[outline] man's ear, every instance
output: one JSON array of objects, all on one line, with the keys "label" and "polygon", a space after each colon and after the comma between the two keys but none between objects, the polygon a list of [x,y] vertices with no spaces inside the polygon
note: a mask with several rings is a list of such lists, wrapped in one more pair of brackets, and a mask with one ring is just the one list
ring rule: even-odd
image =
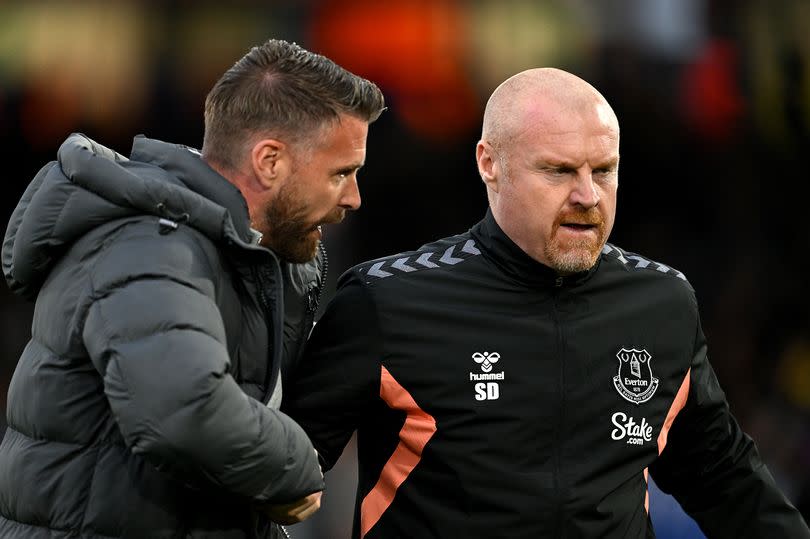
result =
[{"label": "man's ear", "polygon": [[276,185],[290,173],[292,164],[288,145],[276,139],[262,139],[255,143],[251,151],[251,164],[252,170],[257,180],[264,189],[269,189]]},{"label": "man's ear", "polygon": [[479,173],[487,188],[497,193],[499,190],[499,179],[501,175],[500,167],[500,163],[491,144],[481,139],[476,146],[476,159]]}]

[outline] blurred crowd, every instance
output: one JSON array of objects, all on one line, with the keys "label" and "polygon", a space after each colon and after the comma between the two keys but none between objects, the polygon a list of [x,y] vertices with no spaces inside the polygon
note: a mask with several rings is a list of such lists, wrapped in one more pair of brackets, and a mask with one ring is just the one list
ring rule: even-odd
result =
[{"label": "blurred crowd", "polygon": [[[486,97],[506,77],[528,67],[556,65],[593,83],[616,109],[622,128],[618,217],[611,242],[682,270],[696,289],[712,362],[737,418],[755,440],[781,487],[810,521],[810,280],[807,275],[810,226],[803,207],[810,199],[810,177],[804,160],[810,153],[810,1],[803,0],[441,0],[173,1],[0,1],[0,153],[4,170],[0,200],[0,221],[4,224],[31,177],[52,158],[68,133],[79,131],[126,155],[134,134],[200,147],[203,99],[214,80],[252,45],[275,36],[323,54],[383,87],[389,108],[369,132],[367,165],[361,172],[362,208],[326,234],[330,291],[341,271],[363,260],[414,248],[432,239],[464,231],[483,216],[487,201],[475,169],[474,150]],[[347,454],[329,480],[322,513],[290,531],[295,537],[347,537],[353,494],[351,455]],[[17,357],[28,340],[33,307],[0,286],[0,410],[5,410],[5,394]],[[650,506],[659,537],[701,537],[668,499],[655,492]]]}]

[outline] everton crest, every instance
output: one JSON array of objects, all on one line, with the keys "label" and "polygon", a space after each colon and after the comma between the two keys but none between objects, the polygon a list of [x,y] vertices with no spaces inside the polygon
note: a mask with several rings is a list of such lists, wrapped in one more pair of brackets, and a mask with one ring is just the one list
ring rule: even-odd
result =
[{"label": "everton crest", "polygon": [[639,350],[634,348],[630,349],[622,348],[616,355],[619,361],[618,375],[613,378],[614,385],[619,394],[625,399],[637,405],[648,401],[654,394],[659,384],[658,378],[653,377],[650,364],[652,356],[645,349]]}]

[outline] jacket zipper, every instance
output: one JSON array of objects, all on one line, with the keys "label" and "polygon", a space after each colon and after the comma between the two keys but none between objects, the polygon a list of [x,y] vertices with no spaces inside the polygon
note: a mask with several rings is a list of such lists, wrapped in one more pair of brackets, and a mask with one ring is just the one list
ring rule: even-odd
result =
[{"label": "jacket zipper", "polygon": [[279,526],[283,534],[286,539],[291,539],[291,536],[285,526],[281,525]]},{"label": "jacket zipper", "polygon": [[268,333],[268,355],[269,365],[264,383],[266,387],[261,400],[265,403],[270,403],[276,383],[274,373],[280,368],[281,356],[280,350],[283,346],[283,331],[280,335],[277,326],[283,327],[284,320],[283,309],[283,287],[277,284],[280,274],[277,261],[274,257],[270,263],[275,265],[275,275],[271,280],[275,283],[276,303],[272,305],[269,298],[271,279],[265,272],[272,272],[270,265],[253,265],[252,270],[258,293],[258,299],[266,318],[265,322]]},{"label": "jacket zipper", "polygon": [[328,272],[328,259],[326,250],[322,241],[319,245],[319,249],[322,255],[322,264],[320,285],[311,290],[308,295],[308,314],[313,315],[315,314],[320,304],[325,286]]},{"label": "jacket zipper", "polygon": [[558,308],[558,302],[560,289],[563,283],[563,277],[558,277],[555,283],[555,288],[553,292],[552,313],[556,331],[558,350],[558,387],[560,396],[558,417],[555,432],[554,457],[554,485],[558,507],[556,525],[557,533],[553,536],[564,539],[565,533],[563,528],[564,518],[564,502],[562,498],[562,484],[560,472],[560,459],[561,461],[563,435],[562,431],[565,417],[565,343]]}]

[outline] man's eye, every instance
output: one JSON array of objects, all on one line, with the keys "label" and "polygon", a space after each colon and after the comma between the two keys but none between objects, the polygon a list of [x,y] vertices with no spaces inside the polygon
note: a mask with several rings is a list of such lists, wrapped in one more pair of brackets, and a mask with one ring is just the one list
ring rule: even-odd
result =
[{"label": "man's eye", "polygon": [[335,178],[337,182],[342,182],[356,174],[356,170],[348,170],[344,171],[340,171],[336,173]]},{"label": "man's eye", "polygon": [[611,168],[606,168],[604,169],[597,169],[593,171],[593,175],[601,178],[608,179],[613,176],[615,169]]}]

